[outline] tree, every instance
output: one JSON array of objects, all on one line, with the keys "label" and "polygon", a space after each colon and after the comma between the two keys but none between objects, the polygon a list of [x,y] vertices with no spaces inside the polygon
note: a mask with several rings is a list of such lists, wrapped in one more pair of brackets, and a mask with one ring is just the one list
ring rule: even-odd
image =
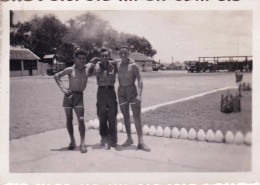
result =
[{"label": "tree", "polygon": [[40,57],[42,58],[45,54],[49,54],[54,53],[56,49],[60,47],[62,44],[62,39],[64,36],[68,31],[66,26],[58,20],[55,16],[51,15],[47,15],[49,16],[44,16],[43,18],[35,17],[31,22],[32,26],[31,37],[31,47],[33,51],[34,52]]},{"label": "tree", "polygon": [[10,33],[10,44],[13,45],[21,45],[32,50],[35,54],[41,58],[46,54],[49,54],[54,53],[57,48],[62,45],[62,39],[66,32],[67,34],[67,27],[56,18],[55,16],[51,15],[47,15],[42,18],[35,16],[31,21],[23,23],[19,23],[15,25],[14,26],[13,30],[15,30]]}]

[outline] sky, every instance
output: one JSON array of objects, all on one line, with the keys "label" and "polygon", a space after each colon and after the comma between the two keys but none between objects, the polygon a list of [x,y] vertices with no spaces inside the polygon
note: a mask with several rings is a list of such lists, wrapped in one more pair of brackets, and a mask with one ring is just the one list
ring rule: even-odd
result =
[{"label": "sky", "polygon": [[[179,11],[89,11],[108,21],[112,27],[119,32],[135,34],[141,37],[145,37],[152,44],[153,48],[157,50],[157,54],[153,57],[156,61],[167,62],[167,63],[179,61],[181,62],[189,60],[198,60],[198,57],[205,56],[237,56],[252,55],[252,11],[229,11],[225,10],[219,11]],[[88,11],[14,11],[14,23],[28,21],[33,18],[34,14],[40,17],[49,14],[53,14],[64,23],[70,19],[74,18],[87,12]]]}]

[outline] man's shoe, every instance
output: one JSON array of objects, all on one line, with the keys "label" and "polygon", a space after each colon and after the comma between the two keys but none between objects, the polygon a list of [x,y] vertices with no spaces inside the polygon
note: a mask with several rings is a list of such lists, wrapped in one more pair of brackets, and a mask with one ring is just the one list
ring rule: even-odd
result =
[{"label": "man's shoe", "polygon": [[72,142],[72,143],[69,144],[68,149],[68,150],[72,150],[76,148],[76,144]]},{"label": "man's shoe", "polygon": [[87,151],[87,149],[86,145],[82,145],[84,146],[80,146],[80,149],[81,153],[86,153]]},{"label": "man's shoe", "polygon": [[110,146],[115,148],[116,146],[117,148],[117,143],[111,143]]},{"label": "man's shoe", "polygon": [[140,143],[142,144],[138,144],[137,149],[142,150],[148,152],[152,151],[151,150],[145,143]]},{"label": "man's shoe", "polygon": [[121,145],[124,147],[125,147],[129,146],[133,144],[133,140],[132,139],[128,139]]},{"label": "man's shoe", "polygon": [[110,145],[107,141],[105,144],[105,150],[110,150]]}]

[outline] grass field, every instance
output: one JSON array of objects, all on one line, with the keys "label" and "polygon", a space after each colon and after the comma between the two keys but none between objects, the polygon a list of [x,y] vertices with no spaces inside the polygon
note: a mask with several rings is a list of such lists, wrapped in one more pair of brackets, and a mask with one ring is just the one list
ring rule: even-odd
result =
[{"label": "grass field", "polygon": [[[13,139],[34,134],[65,127],[65,115],[62,106],[63,95],[52,77],[45,77],[35,76],[33,77],[25,77],[11,78],[10,83],[10,139]],[[146,107],[190,96],[220,88],[235,85],[235,77],[234,73],[195,73],[164,71],[166,72],[150,72],[142,73],[144,84],[142,107]],[[93,76],[89,80],[87,88],[84,93],[85,117],[85,121],[96,118],[96,93],[97,89],[96,80]],[[186,113],[181,117],[177,114],[181,123],[183,119],[190,120],[194,119],[193,116],[189,116],[185,117],[185,114],[193,114],[191,111],[190,113]],[[246,80],[251,82],[251,73],[247,73],[243,75]],[[63,82],[67,84],[67,78],[63,78]],[[145,121],[146,114],[143,114],[143,120]],[[75,120],[73,124],[77,124]],[[156,125],[158,123],[152,123]]]},{"label": "grass field", "polygon": [[[190,100],[175,104],[162,107],[142,114],[142,120],[143,124],[158,126],[160,125],[163,129],[167,126],[171,128],[175,127],[179,128],[179,130],[183,127],[187,129],[193,128],[197,131],[200,129],[204,129],[206,133],[207,129],[212,129],[213,131],[220,130],[224,133],[230,130],[234,133],[238,131],[245,133],[248,131],[251,131],[252,127],[251,125],[252,121],[252,95],[251,91],[243,91],[243,96],[241,100],[241,104],[242,108],[241,112],[227,114],[220,112],[220,100],[221,94],[226,94],[228,91],[221,91]],[[234,90],[229,91],[234,94]]]}]

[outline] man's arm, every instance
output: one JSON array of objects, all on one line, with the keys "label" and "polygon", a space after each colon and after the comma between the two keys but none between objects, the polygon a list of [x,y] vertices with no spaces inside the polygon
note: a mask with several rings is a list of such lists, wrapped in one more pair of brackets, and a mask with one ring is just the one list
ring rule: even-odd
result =
[{"label": "man's arm", "polygon": [[85,65],[85,66],[88,71],[88,76],[91,76],[89,77],[94,76],[96,75],[96,73],[95,66],[98,64],[93,63],[89,63]]},{"label": "man's arm", "polygon": [[142,78],[138,67],[136,64],[133,64],[132,69],[133,67],[133,70],[138,82],[138,91],[137,100],[140,101],[142,100],[142,96],[143,84]]},{"label": "man's arm", "polygon": [[62,83],[60,78],[66,75],[68,75],[72,72],[72,68],[67,68],[63,70],[64,71],[59,72],[54,75],[54,78],[56,82],[60,88],[62,92],[66,95],[68,95],[72,92],[70,90],[64,87]]}]

